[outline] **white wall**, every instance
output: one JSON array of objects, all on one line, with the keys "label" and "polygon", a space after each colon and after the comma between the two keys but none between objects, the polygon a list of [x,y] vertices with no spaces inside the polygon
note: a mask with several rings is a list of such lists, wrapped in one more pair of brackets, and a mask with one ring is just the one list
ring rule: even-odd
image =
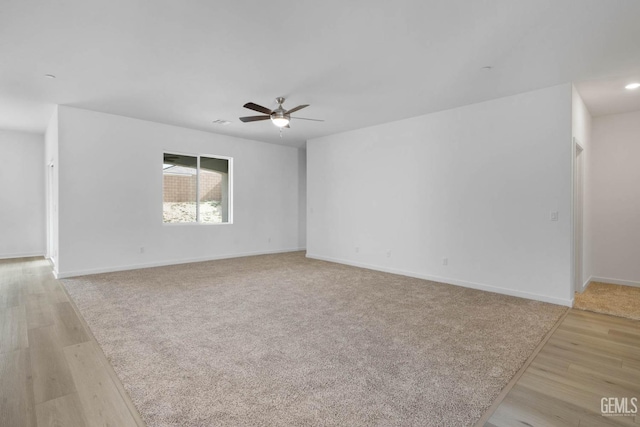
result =
[{"label": "white wall", "polygon": [[44,187],[45,183],[43,162],[44,154],[44,142],[43,135],[11,131],[0,131],[0,258],[8,258],[28,256],[45,255],[45,216],[44,212],[45,194]]},{"label": "white wall", "polygon": [[[451,110],[312,140],[307,143],[308,195],[308,256],[568,305],[571,301],[571,237],[571,113],[572,87],[567,84]],[[559,222],[550,221],[550,211],[559,211]],[[441,263],[446,256],[448,265]]]},{"label": "white wall", "polygon": [[592,134],[592,150],[591,191],[590,209],[592,213],[592,226],[593,280],[607,282],[640,286],[640,170],[638,159],[640,159],[640,111],[631,113],[597,117],[593,119]]},{"label": "white wall", "polygon": [[[297,250],[299,245],[298,224],[299,197],[298,178],[300,164],[298,149],[225,136],[107,114],[59,106],[59,273],[61,277],[86,273],[278,251]],[[172,152],[229,156],[234,158],[233,224],[215,225],[163,225],[162,220],[162,154],[164,150]]]},{"label": "white wall", "polygon": [[299,241],[298,246],[301,248],[306,248],[306,235],[307,231],[306,229],[307,225],[306,216],[307,204],[306,206],[307,182],[306,177],[307,173],[306,166],[306,148],[304,148],[299,150],[298,188],[299,205],[298,212],[298,227]]},{"label": "white wall", "polygon": [[[581,292],[587,284],[593,273],[592,246],[592,213],[590,208],[591,204],[591,163],[592,159],[591,134],[592,118],[578,91],[573,87],[572,92],[572,135],[575,142],[581,146],[583,150],[580,155],[581,159],[575,160],[573,166],[574,174],[582,174],[582,225],[576,220],[576,243],[582,246],[582,264],[576,272],[575,289]],[[579,232],[578,228],[582,228],[582,240],[580,243]],[[576,162],[581,162],[581,171]],[[576,202],[579,203],[579,198],[574,195]],[[577,253],[579,248],[575,248]],[[577,187],[573,188],[578,191]]]}]

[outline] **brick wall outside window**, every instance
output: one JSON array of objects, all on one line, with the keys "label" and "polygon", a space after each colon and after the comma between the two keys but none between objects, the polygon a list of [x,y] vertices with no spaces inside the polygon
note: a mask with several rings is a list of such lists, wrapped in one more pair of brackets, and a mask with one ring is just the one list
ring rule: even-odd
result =
[{"label": "brick wall outside window", "polygon": [[[164,202],[193,202],[196,198],[196,181],[197,179],[195,175],[175,175],[165,174],[163,178],[164,179],[163,190]],[[201,170],[201,177],[200,181],[201,189],[201,193],[200,201],[209,201],[214,200],[219,202],[221,199],[221,180],[222,176],[218,173]]]}]

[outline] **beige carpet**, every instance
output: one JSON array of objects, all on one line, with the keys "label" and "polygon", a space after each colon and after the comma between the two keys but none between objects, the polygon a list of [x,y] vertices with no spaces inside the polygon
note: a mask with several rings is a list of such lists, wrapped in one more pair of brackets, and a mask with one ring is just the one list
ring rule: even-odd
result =
[{"label": "beige carpet", "polygon": [[596,282],[592,282],[582,294],[576,292],[574,302],[574,308],[589,311],[633,319],[640,320],[640,288],[603,283]]},{"label": "beige carpet", "polygon": [[566,309],[564,307],[309,259],[302,252],[217,261],[89,276],[63,281],[145,421],[151,426],[471,426],[491,403]]}]

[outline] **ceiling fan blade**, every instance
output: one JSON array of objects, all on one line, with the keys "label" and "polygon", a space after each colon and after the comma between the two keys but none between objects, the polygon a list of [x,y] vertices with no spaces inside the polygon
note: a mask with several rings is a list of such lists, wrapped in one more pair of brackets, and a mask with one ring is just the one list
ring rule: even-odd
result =
[{"label": "ceiling fan blade", "polygon": [[324,120],[316,119],[307,118],[297,117],[291,117],[291,119],[301,120],[316,121],[320,122],[324,122]]},{"label": "ceiling fan blade", "polygon": [[240,117],[239,119],[243,122],[252,122],[257,121],[266,120],[270,119],[270,116],[248,116],[246,117]]},{"label": "ceiling fan blade", "polygon": [[293,108],[287,111],[286,110],[286,114],[290,114],[294,112],[298,111],[309,106],[308,104],[304,104]]},{"label": "ceiling fan blade", "polygon": [[270,115],[272,112],[271,110],[265,107],[259,105],[252,102],[251,102],[244,104],[244,106],[243,107],[266,114]]}]

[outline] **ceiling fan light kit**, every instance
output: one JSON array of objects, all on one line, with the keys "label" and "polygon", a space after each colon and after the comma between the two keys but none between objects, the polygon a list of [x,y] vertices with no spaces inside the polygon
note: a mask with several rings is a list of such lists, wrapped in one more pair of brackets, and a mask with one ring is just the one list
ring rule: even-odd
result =
[{"label": "ceiling fan light kit", "polygon": [[278,127],[283,128],[281,127],[286,127],[289,123],[289,119],[285,117],[272,117],[271,119],[273,124]]},{"label": "ceiling fan light kit", "polygon": [[251,102],[245,104],[244,107],[265,114],[262,116],[256,116],[240,117],[241,121],[246,123],[249,122],[266,120],[270,119],[273,124],[280,129],[285,128],[290,128],[289,124],[292,119],[298,119],[316,121],[324,121],[322,120],[291,117],[291,113],[298,111],[309,106],[308,104],[303,104],[289,110],[284,109],[283,105],[285,98],[279,96],[276,100],[278,106],[275,110],[270,110],[267,108]]},{"label": "ceiling fan light kit", "polygon": [[280,128],[285,127],[289,124],[290,120],[290,116],[284,109],[282,105],[285,99],[279,96],[276,100],[278,104],[278,108],[275,109],[270,115],[271,120],[274,125]]}]

